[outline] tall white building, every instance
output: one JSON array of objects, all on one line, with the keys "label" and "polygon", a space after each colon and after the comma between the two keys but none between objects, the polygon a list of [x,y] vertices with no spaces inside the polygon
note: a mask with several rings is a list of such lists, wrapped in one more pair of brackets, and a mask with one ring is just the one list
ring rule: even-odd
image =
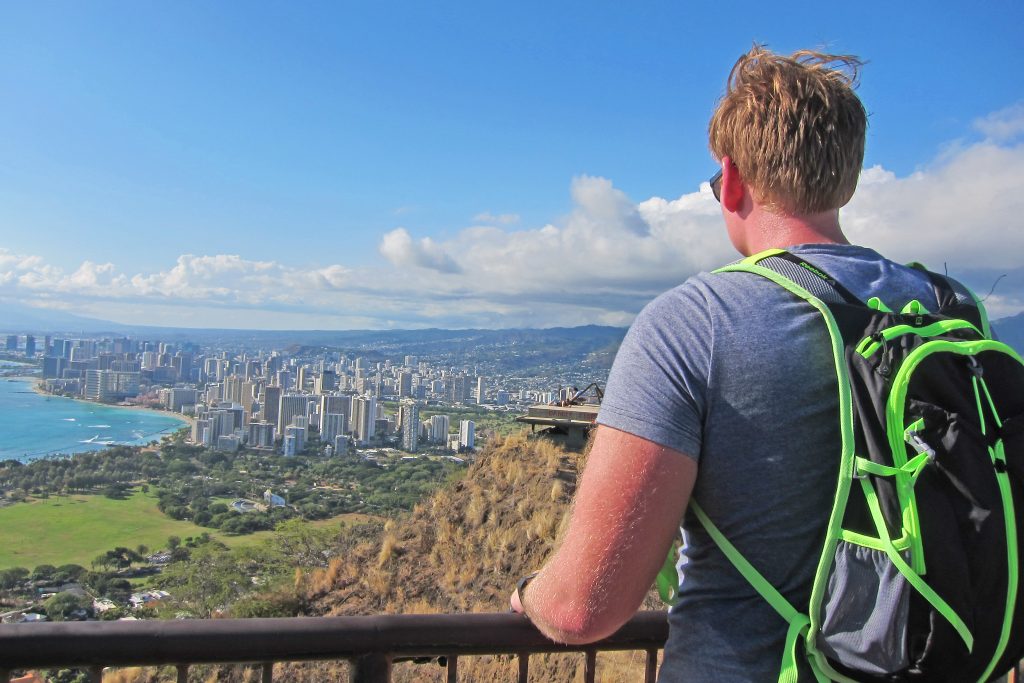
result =
[{"label": "tall white building", "polygon": [[450,418],[446,415],[432,415],[429,421],[430,433],[430,442],[437,444],[446,444],[450,427]]},{"label": "tall white building", "polygon": [[472,450],[475,446],[475,422],[470,420],[464,420],[460,422],[459,443],[460,449]]},{"label": "tall white building", "polygon": [[374,396],[368,394],[353,398],[352,415],[352,430],[360,444],[366,445],[375,436],[377,404]]},{"label": "tall white building", "polygon": [[348,419],[346,413],[331,413],[321,414],[321,419],[320,438],[322,443],[329,444],[334,444],[335,437],[346,434],[347,428],[347,423]]},{"label": "tall white building", "polygon": [[402,449],[409,452],[415,452],[418,447],[418,442],[420,426],[419,415],[419,405],[412,402],[402,403],[399,409],[399,419],[401,424],[402,442]]},{"label": "tall white building", "polygon": [[486,401],[485,378],[484,376],[479,376],[477,379],[477,404],[484,404]]},{"label": "tall white building", "polygon": [[248,426],[248,443],[251,448],[272,448],[274,443],[275,433],[275,428],[272,423],[264,421],[251,422]]}]

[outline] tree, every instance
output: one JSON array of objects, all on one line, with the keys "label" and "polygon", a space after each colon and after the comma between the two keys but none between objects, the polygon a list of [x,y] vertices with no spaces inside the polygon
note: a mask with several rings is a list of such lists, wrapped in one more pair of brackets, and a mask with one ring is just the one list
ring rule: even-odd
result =
[{"label": "tree", "polygon": [[292,519],[278,524],[268,544],[280,558],[293,566],[300,567],[326,567],[330,558],[336,550],[337,531],[316,527],[300,519]]},{"label": "tree", "polygon": [[247,574],[241,570],[232,553],[221,549],[212,544],[204,544],[193,550],[188,562],[174,562],[167,566],[156,581],[157,585],[171,593],[173,601],[180,607],[201,618],[209,618],[215,611],[225,608],[251,588],[252,583]]},{"label": "tree", "polygon": [[20,567],[14,567],[0,571],[0,589],[7,590],[13,589],[17,587],[29,576],[29,572],[26,568]]},{"label": "tree", "polygon": [[35,567],[31,575],[31,579],[35,581],[48,581],[52,580],[53,576],[57,569],[52,565],[48,564],[43,564]]},{"label": "tree", "polygon": [[76,564],[66,564],[57,567],[53,575],[53,580],[56,582],[65,583],[79,581],[87,571],[84,567]]},{"label": "tree", "polygon": [[74,613],[80,610],[84,611],[87,615],[91,615],[92,611],[92,600],[86,596],[81,596],[68,592],[61,592],[45,601],[44,604],[44,609],[47,616],[51,621],[62,621],[66,620]]}]

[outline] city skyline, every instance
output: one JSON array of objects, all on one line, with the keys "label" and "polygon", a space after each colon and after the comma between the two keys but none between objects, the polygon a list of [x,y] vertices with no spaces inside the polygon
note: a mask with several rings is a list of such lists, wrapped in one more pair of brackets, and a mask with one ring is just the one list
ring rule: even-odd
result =
[{"label": "city skyline", "polygon": [[714,6],[588,4],[584,10],[527,3],[516,7],[308,5],[286,11],[269,4],[126,6],[112,3],[6,6],[0,10],[0,82],[8,95],[0,125],[0,306],[18,304],[129,324],[203,328],[292,329],[500,328],[627,324],[647,301],[693,274],[735,258],[705,180],[715,168],[706,146],[706,122],[735,57],[757,40],[780,52],[816,46],[865,58],[860,93],[871,116],[861,189],[841,217],[851,239],[902,261],[916,260],[961,279],[987,299],[993,318],[1024,311],[1024,231],[1014,230],[1024,169],[1024,84],[1012,77],[1024,63],[1012,32],[1024,16],[1019,3],[995,2],[983,12],[961,4],[892,5],[870,2],[847,8],[747,6],[726,19]]}]

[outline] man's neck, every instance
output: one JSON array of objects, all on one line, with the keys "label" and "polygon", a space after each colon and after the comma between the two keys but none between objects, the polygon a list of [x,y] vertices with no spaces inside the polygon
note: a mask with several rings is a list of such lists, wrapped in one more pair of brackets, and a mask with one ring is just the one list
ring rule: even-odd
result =
[{"label": "man's neck", "polygon": [[747,255],[773,248],[783,248],[799,244],[851,244],[840,228],[838,217],[838,209],[815,214],[797,215],[784,214],[759,206],[753,209],[750,223],[752,227],[747,231],[746,248]]}]

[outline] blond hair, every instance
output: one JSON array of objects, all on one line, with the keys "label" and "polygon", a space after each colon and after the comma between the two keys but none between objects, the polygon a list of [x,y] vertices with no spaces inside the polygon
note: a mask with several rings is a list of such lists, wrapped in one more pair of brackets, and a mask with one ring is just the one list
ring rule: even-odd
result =
[{"label": "blond hair", "polygon": [[833,55],[804,50],[783,57],[755,44],[751,50],[739,58],[730,74],[726,91],[709,123],[709,146],[717,160],[729,156],[759,201],[786,213],[809,214],[838,208],[846,204],[854,193],[863,161],[867,113],[854,91],[861,60],[851,55]]}]

